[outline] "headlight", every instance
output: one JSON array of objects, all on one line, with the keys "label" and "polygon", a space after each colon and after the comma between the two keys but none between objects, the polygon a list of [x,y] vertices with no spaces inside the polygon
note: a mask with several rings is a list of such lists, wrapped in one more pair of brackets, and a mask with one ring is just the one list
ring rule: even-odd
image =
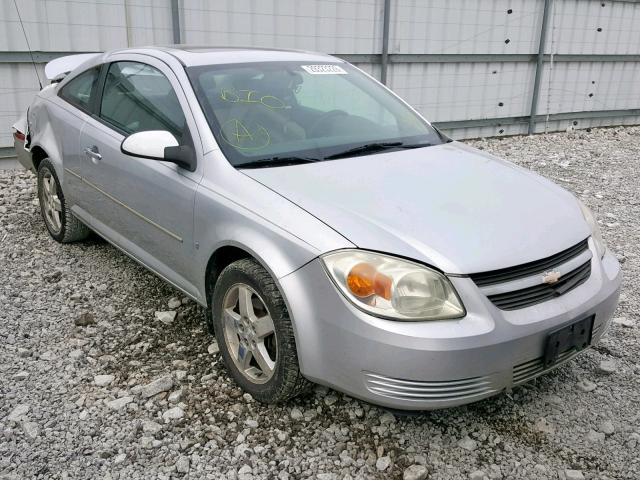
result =
[{"label": "headlight", "polygon": [[578,199],[578,202],[583,215],[590,228],[591,228],[592,236],[597,253],[601,259],[604,255],[606,250],[606,246],[603,240],[599,226],[592,212],[582,201]]},{"label": "headlight", "polygon": [[356,250],[343,250],[321,257],[330,276],[343,294],[357,307],[376,316],[405,321],[433,320],[459,318],[465,315],[465,310],[453,287],[447,278],[440,273],[419,264],[380,254]]}]

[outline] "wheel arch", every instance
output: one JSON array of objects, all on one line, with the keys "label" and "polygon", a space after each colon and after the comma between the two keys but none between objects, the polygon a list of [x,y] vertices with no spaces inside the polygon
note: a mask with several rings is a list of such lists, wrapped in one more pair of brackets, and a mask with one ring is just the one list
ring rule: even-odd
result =
[{"label": "wheel arch", "polygon": [[30,152],[31,150],[31,155],[33,168],[35,172],[37,172],[40,164],[45,158],[48,158],[48,155],[44,148],[38,145],[31,147]]},{"label": "wheel arch", "polygon": [[205,271],[205,285],[206,305],[210,308],[211,299],[215,285],[220,274],[227,266],[236,261],[245,258],[252,258],[258,261],[248,250],[232,244],[229,244],[218,247],[210,256]]},{"label": "wheel arch", "polygon": [[280,280],[266,261],[252,249],[242,244],[234,242],[230,242],[216,247],[209,257],[205,272],[205,296],[206,315],[207,325],[213,333],[213,310],[211,301],[217,278],[225,267],[238,260],[243,259],[252,259],[259,263],[271,276],[275,283],[283,299],[290,317],[293,329],[296,348],[299,349],[300,347],[296,323],[292,315],[290,305],[286,293],[282,287]]},{"label": "wheel arch", "polygon": [[286,300],[286,296],[280,284],[278,275],[265,259],[255,250],[244,244],[232,241],[230,241],[216,247],[209,256],[205,271],[205,285],[206,305],[210,307],[210,301],[217,279],[224,268],[235,261],[246,258],[252,259],[259,263],[271,276],[278,287],[282,296]]}]

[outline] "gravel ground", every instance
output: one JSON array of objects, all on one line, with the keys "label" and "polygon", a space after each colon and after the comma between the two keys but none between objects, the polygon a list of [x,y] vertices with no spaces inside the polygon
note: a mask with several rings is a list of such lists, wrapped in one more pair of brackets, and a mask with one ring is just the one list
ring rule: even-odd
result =
[{"label": "gravel ground", "polygon": [[72,245],[59,245],[49,238],[38,212],[34,176],[23,171],[0,172],[0,386],[0,478],[316,478],[323,479],[364,478],[446,479],[523,478],[640,478],[640,321],[640,266],[640,192],[636,173],[640,167],[640,127],[474,141],[470,143],[549,177],[580,196],[597,214],[609,247],[624,264],[624,290],[613,327],[600,345],[557,371],[512,392],[465,407],[402,418],[322,387],[306,397],[278,407],[259,405],[232,384],[204,326],[203,310],[99,238]]}]

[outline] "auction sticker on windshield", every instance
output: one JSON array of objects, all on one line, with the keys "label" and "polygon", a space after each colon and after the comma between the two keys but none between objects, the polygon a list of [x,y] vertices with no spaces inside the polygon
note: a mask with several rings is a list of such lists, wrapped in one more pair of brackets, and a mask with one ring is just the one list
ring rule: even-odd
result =
[{"label": "auction sticker on windshield", "polygon": [[341,67],[337,65],[331,64],[320,64],[316,65],[302,65],[301,67],[306,71],[311,74],[347,74],[347,72]]}]

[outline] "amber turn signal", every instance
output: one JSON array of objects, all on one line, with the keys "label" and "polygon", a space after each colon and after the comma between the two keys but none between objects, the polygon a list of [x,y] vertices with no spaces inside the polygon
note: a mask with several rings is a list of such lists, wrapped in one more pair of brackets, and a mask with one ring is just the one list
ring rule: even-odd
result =
[{"label": "amber turn signal", "polygon": [[346,282],[349,289],[354,295],[360,298],[365,298],[375,294],[387,300],[391,300],[391,293],[392,283],[391,278],[378,272],[375,267],[367,263],[359,263],[350,270]]}]

